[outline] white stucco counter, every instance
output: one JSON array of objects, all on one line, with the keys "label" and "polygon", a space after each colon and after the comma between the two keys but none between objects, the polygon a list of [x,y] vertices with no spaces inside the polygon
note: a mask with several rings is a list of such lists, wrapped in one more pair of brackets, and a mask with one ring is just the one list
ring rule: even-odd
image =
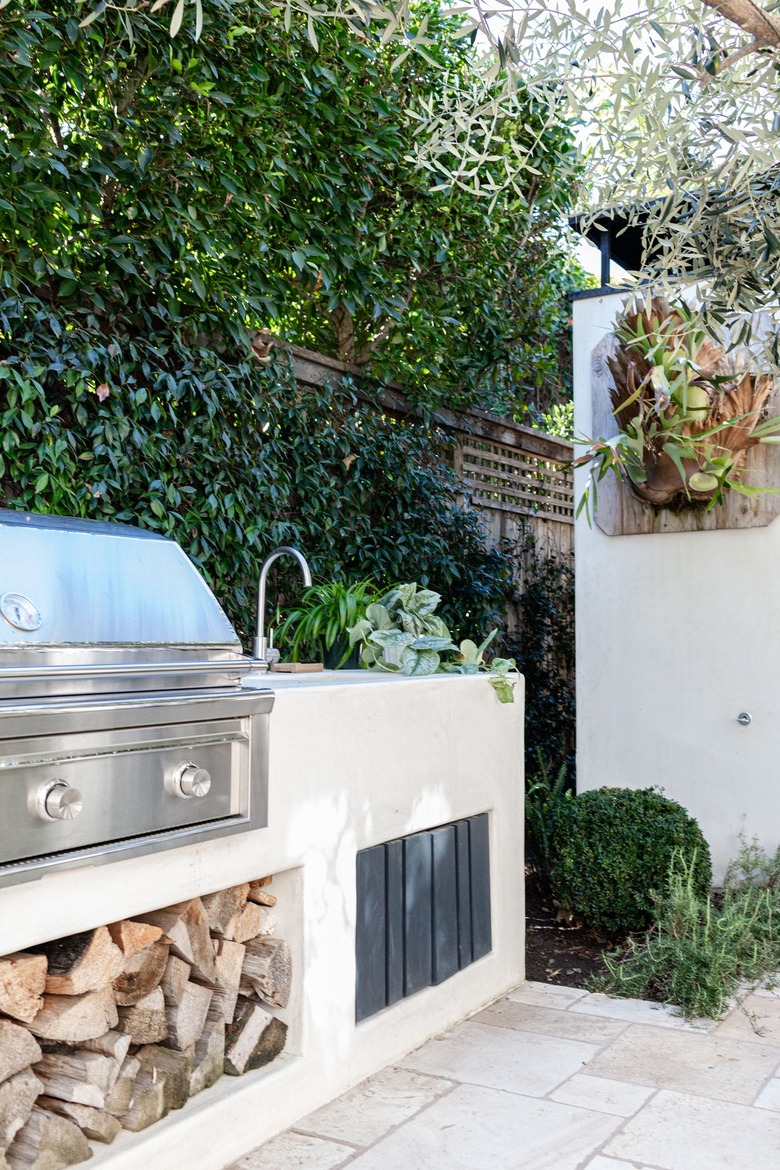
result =
[{"label": "white stucco counter", "polygon": [[[0,890],[3,954],[273,873],[280,933],[289,943],[293,954],[293,995],[282,1015],[289,1027],[287,1050],[268,1067],[240,1078],[226,1077],[146,1131],[122,1136],[89,1163],[123,1170],[182,1165],[191,1170],[216,1170],[523,980],[524,972],[523,809],[523,679],[517,681],[514,704],[501,704],[485,676],[412,678],[347,671],[251,677],[248,685],[271,686],[276,695],[270,725],[268,824],[265,828],[151,855],[51,873],[38,880]],[[361,849],[485,813],[489,824],[492,951],[437,986],[429,987],[355,1024],[356,856]]]}]

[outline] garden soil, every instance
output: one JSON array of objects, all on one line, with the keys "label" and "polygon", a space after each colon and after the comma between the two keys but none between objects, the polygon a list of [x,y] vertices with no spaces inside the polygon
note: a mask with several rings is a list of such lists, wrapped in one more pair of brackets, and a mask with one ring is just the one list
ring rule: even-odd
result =
[{"label": "garden soil", "polygon": [[576,922],[560,921],[551,897],[541,891],[532,871],[526,870],[526,979],[533,981],[582,988],[588,987],[591,978],[605,973],[602,951],[613,948],[613,942]]}]

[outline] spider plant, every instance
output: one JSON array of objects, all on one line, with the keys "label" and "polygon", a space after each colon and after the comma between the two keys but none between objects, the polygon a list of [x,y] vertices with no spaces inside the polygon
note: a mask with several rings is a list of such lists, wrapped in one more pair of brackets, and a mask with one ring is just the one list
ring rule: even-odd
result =
[{"label": "spider plant", "polygon": [[285,615],[277,631],[277,639],[286,656],[296,662],[304,651],[311,660],[332,662],[335,669],[344,666],[352,653],[347,630],[365,617],[366,609],[377,596],[377,589],[371,577],[352,583],[342,580],[313,584],[303,592],[296,607]]}]

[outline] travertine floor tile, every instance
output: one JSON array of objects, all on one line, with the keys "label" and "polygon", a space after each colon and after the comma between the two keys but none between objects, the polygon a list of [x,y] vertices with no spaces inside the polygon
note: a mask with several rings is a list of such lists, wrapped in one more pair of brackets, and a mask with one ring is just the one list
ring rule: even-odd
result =
[{"label": "travertine floor tile", "polygon": [[451,1089],[453,1085],[449,1081],[422,1075],[402,1068],[391,1067],[381,1071],[341,1097],[306,1117],[296,1125],[296,1129],[363,1147],[371,1145],[395,1126],[404,1121]]},{"label": "travertine floor tile", "polygon": [[511,1030],[469,1021],[456,1027],[442,1037],[432,1040],[399,1062],[402,1067],[433,1076],[535,1096],[543,1096],[583,1067],[599,1051],[596,1046],[576,1041]]},{"label": "travertine floor tile", "polygon": [[630,1023],[643,1023],[676,1030],[691,1030],[691,1027],[673,1008],[641,1000],[612,998],[600,993],[586,993],[585,997],[571,1006],[570,1012],[605,1017]]},{"label": "travertine floor tile", "polygon": [[691,1092],[704,1096],[750,1104],[776,1067],[778,1056],[773,1048],[709,1035],[699,1035],[638,1026],[632,1026],[589,1064],[588,1073],[630,1083]]},{"label": "travertine floor tile", "polygon": [[596,1045],[602,1045],[611,1041],[626,1028],[625,1023],[601,1017],[583,1015],[548,1007],[519,1003],[505,999],[490,1006],[471,1018],[475,1022],[582,1041]]},{"label": "travertine floor tile", "polygon": [[773,988],[760,987],[755,990],[754,994],[760,997],[775,999],[780,999],[780,987],[771,987]]},{"label": "travertine floor tile", "polygon": [[756,1043],[773,1044],[778,1045],[778,1057],[780,1061],[780,999],[755,992],[747,995],[741,1006],[735,1009],[715,1027],[714,1034],[720,1036],[729,1036]]},{"label": "travertine floor tile", "polygon": [[524,1097],[474,1086],[462,1085],[357,1158],[349,1167],[353,1170],[527,1170],[575,1170],[591,1150],[595,1152],[620,1122],[616,1119],[548,1101]]},{"label": "travertine floor tile", "polygon": [[645,1166],[639,1167],[636,1162],[629,1163],[622,1160],[615,1159],[601,1155],[597,1155],[594,1159],[585,1166],[583,1170],[654,1170],[653,1167]]},{"label": "travertine floor tile", "polygon": [[583,1074],[577,1074],[551,1094],[552,1100],[620,1116],[628,1117],[635,1113],[649,1098],[656,1090],[651,1088],[600,1077]]},{"label": "travertine floor tile", "polygon": [[780,1078],[776,1077],[771,1080],[759,1094],[754,1103],[755,1107],[774,1110],[780,1112]]},{"label": "travertine floor tile", "polygon": [[774,1112],[682,1093],[661,1091],[606,1144],[604,1153],[669,1170],[776,1170],[780,1161],[780,1115]]},{"label": "travertine floor tile", "polygon": [[287,1131],[236,1162],[227,1170],[334,1170],[356,1152],[352,1147],[293,1132]]},{"label": "travertine floor tile", "polygon": [[588,994],[585,990],[555,985],[527,981],[508,994],[507,998],[513,1001],[559,1008],[563,1008],[584,998]]}]

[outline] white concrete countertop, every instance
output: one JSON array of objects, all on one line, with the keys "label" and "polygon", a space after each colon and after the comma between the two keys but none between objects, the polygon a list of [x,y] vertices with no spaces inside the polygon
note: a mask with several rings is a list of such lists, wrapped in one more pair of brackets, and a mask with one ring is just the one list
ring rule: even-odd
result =
[{"label": "white concrete countertop", "polygon": [[[420,676],[412,677],[385,671],[377,671],[365,669],[349,670],[324,670],[294,673],[270,671],[263,672],[255,671],[244,677],[242,685],[249,688],[259,688],[270,687],[275,690],[301,686],[354,686],[369,685],[378,683],[417,682],[422,681]],[[436,677],[459,677],[454,675],[448,676],[440,675]]]},{"label": "white concrete countertop", "polygon": [[299,686],[331,686],[348,687],[382,684],[401,685],[425,684],[432,680],[452,682],[456,680],[473,682],[481,679],[484,684],[490,676],[484,672],[473,675],[462,675],[455,673],[438,673],[434,675],[425,675],[410,676],[395,672],[364,669],[350,670],[324,670],[294,673],[270,671],[265,672],[255,671],[244,677],[242,685],[249,688],[271,687],[274,691]]}]

